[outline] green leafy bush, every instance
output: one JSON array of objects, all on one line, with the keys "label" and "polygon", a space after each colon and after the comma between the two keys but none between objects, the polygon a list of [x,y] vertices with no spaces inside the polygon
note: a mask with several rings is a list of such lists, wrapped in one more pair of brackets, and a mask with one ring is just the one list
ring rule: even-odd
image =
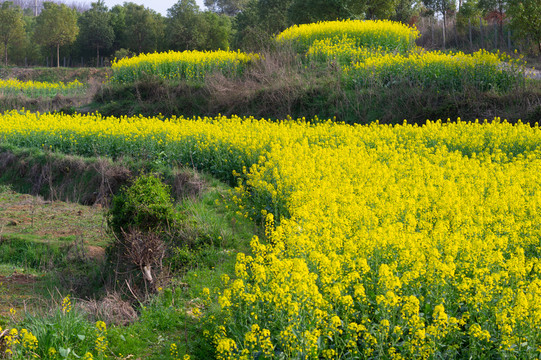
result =
[{"label": "green leafy bush", "polygon": [[122,188],[119,194],[114,196],[111,208],[108,214],[108,224],[110,228],[118,237],[122,237],[123,233],[131,229],[136,229],[143,232],[160,232],[172,225],[176,222],[176,215],[173,206],[173,200],[170,194],[170,186],[166,185],[158,178],[152,175],[142,175],[135,180],[131,186]]}]

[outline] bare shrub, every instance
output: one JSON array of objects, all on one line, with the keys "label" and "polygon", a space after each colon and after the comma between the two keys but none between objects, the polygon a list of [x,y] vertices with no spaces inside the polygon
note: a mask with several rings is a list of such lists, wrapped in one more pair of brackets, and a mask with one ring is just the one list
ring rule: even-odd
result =
[{"label": "bare shrub", "polygon": [[190,198],[194,199],[199,197],[206,187],[205,181],[195,172],[191,170],[187,169],[182,169],[175,175],[173,184],[172,189],[175,199]]},{"label": "bare shrub", "polygon": [[88,316],[92,322],[100,320],[105,322],[110,325],[124,326],[134,322],[138,317],[137,313],[129,302],[123,300],[120,294],[114,292],[112,293],[108,293],[103,299],[99,300],[80,301],[77,304]]},{"label": "bare shrub", "polygon": [[[109,253],[108,256],[114,267],[114,286],[120,285],[124,294],[133,298],[138,301],[145,297],[150,293],[155,292],[160,281],[163,269],[163,261],[166,251],[166,247],[159,235],[153,232],[143,232],[140,230],[131,228],[126,232],[122,231],[122,237],[115,236],[115,239],[108,249]],[[127,289],[123,286],[127,284]]]},{"label": "bare shrub", "polygon": [[239,78],[229,78],[219,73],[208,76],[205,81],[205,87],[213,101],[209,103],[207,113],[242,114],[251,114],[255,116],[285,116],[292,113],[293,107],[303,95],[306,89],[312,86],[311,77],[303,76],[302,65],[299,57],[293,51],[286,49],[280,51],[263,53],[260,60],[256,62]]},{"label": "bare shrub", "polygon": [[157,266],[159,270],[163,267],[162,262],[165,255],[165,245],[158,235],[152,232],[144,233],[139,230],[134,229],[130,229],[124,236],[123,244],[125,249],[124,256],[127,263],[137,266],[141,271],[145,280],[152,283],[153,279],[151,271],[153,266]]},{"label": "bare shrub", "polygon": [[90,185],[91,188],[96,188],[97,190],[93,194],[89,194],[88,198],[83,199],[83,203],[88,204],[99,204],[103,206],[108,206],[111,198],[119,189],[121,186],[126,184],[132,177],[131,171],[126,167],[113,164],[112,162],[106,159],[100,158],[97,162],[92,165],[93,170],[99,175],[94,179]]}]

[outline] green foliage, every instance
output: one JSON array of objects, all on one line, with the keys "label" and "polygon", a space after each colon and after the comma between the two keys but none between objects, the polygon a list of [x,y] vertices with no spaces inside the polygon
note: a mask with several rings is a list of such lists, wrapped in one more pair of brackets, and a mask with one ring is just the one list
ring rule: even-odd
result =
[{"label": "green foliage", "polygon": [[164,37],[164,30],[165,26],[161,15],[150,9],[146,8],[142,5],[137,5],[130,2],[124,4],[124,27],[122,28],[125,47],[138,53],[158,51],[160,39]]},{"label": "green foliage", "polygon": [[59,353],[59,358],[73,358],[82,357],[85,353],[94,350],[95,333],[93,324],[86,320],[85,315],[76,309],[71,307],[71,303],[64,303],[63,308],[59,306],[50,314],[40,314],[32,315],[27,312],[20,326],[30,331],[38,340],[38,346],[35,352],[39,358],[44,359],[54,358],[51,354],[50,349],[53,348],[55,353]]},{"label": "green foliage", "polygon": [[115,52],[113,58],[117,60],[120,60],[124,58],[129,58],[134,56],[135,54],[128,49],[122,48]]},{"label": "green foliage", "polygon": [[200,44],[204,42],[205,35],[202,30],[203,19],[200,15],[200,10],[195,0],[180,0],[168,10],[167,36],[171,49],[178,50],[190,50],[199,49]]},{"label": "green foliage", "polygon": [[447,15],[447,13],[455,8],[455,4],[453,1],[449,0],[423,0],[423,3],[426,8],[434,13],[438,14]]},{"label": "green foliage", "polygon": [[123,48],[127,48],[127,41],[126,36],[128,35],[125,30],[126,24],[126,8],[120,5],[113,6],[109,12],[111,16],[111,23],[115,36],[113,44],[113,49],[118,50]]},{"label": "green foliage", "polygon": [[420,9],[420,3],[415,0],[398,0],[395,6],[395,10],[394,14],[389,18],[395,21],[399,21],[403,23],[410,23],[414,16],[419,14]]},{"label": "green foliage", "polygon": [[59,266],[64,262],[65,254],[61,248],[52,246],[46,243],[41,242],[31,236],[14,236],[4,235],[0,244],[0,263],[8,263],[14,265],[22,266],[35,269],[48,269]]},{"label": "green foliage", "polygon": [[92,47],[96,49],[97,66],[99,67],[100,49],[107,49],[112,46],[115,36],[111,20],[111,15],[101,0],[96,3],[92,3],[91,9],[83,13],[79,19],[81,34],[80,38],[83,45],[88,47]]},{"label": "green foliage", "polygon": [[292,4],[292,0],[249,0],[243,11],[235,17],[234,28],[234,38],[233,43],[235,47],[246,49],[259,49],[267,47],[272,36],[284,30],[291,24],[288,18],[288,10]]},{"label": "green foliage", "polygon": [[467,29],[469,23],[474,23],[479,21],[479,16],[481,15],[481,11],[478,4],[478,0],[466,0],[462,5],[459,10],[456,18],[457,26],[458,30],[463,31]]},{"label": "green foliage", "polygon": [[79,28],[77,24],[77,12],[64,4],[57,4],[50,2],[43,2],[44,9],[37,18],[36,29],[34,34],[36,42],[45,46],[56,46],[57,50],[57,67],[59,67],[60,61],[59,50],[60,46],[68,45],[75,41],[79,32]]},{"label": "green foliage", "polygon": [[229,40],[232,29],[232,24],[230,18],[225,15],[220,15],[207,11],[202,14],[204,27],[206,35],[205,41],[200,48],[202,50],[229,50]]},{"label": "green foliage", "polygon": [[144,232],[162,230],[173,224],[176,218],[170,193],[170,187],[166,185],[158,178],[151,175],[142,175],[135,180],[131,186],[123,188],[118,195],[113,198],[111,208],[108,214],[108,224],[113,231],[117,236],[121,237],[124,231],[128,231],[128,229],[137,229]]},{"label": "green foliage", "polygon": [[205,0],[204,3],[207,8],[211,11],[216,13],[230,16],[234,16],[240,12],[247,6],[248,0]]},{"label": "green foliage", "polygon": [[513,1],[509,3],[508,13],[511,17],[511,25],[519,34],[519,36],[525,37],[529,36],[537,46],[540,54],[541,54],[541,2],[538,0],[522,0],[520,1]]},{"label": "green foliage", "polygon": [[227,15],[219,15],[211,11],[201,12],[197,4],[194,0],[180,0],[168,10],[167,35],[167,41],[170,49],[177,50],[229,50],[229,37],[231,30],[231,21]]},{"label": "green foliage", "polygon": [[25,32],[23,38],[15,44],[9,47],[9,59],[16,64],[22,64],[29,63],[31,64],[37,62],[41,56],[41,50],[39,45],[35,42],[34,35],[34,31],[36,24],[36,18],[33,16],[25,16],[23,18]]},{"label": "green foliage", "polygon": [[291,23],[299,24],[300,23],[308,23],[320,21],[330,21],[344,19],[387,19],[394,14],[397,1],[393,0],[364,1],[342,0],[327,1],[325,0],[293,0],[291,6],[288,10],[288,16]]},{"label": "green foliage", "polygon": [[5,65],[8,66],[8,45],[14,42],[20,42],[24,37],[24,23],[21,10],[19,7],[15,7],[11,1],[6,1],[1,4],[0,9],[0,41],[4,48]]},{"label": "green foliage", "polygon": [[487,13],[495,12],[499,13],[500,17],[499,21],[500,20],[502,20],[505,12],[506,7],[508,2],[505,0],[479,0],[478,5],[479,9],[481,9],[484,14],[489,14]]}]

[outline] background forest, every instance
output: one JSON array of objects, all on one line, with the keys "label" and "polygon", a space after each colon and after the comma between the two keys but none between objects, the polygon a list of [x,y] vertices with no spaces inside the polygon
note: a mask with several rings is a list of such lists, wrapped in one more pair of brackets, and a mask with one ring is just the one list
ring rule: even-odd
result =
[{"label": "background forest", "polygon": [[170,8],[166,17],[142,5],[129,2],[109,8],[101,1],[87,5],[75,2],[69,4],[26,0],[0,2],[0,48],[4,64],[23,66],[106,66],[112,59],[157,51],[237,49],[253,51],[268,47],[270,37],[292,25],[338,19],[390,19],[417,26],[423,35],[420,41],[425,48],[450,48],[468,51],[497,48],[507,51],[518,49],[527,54],[536,55],[541,49],[541,6],[538,0],[461,0],[457,3],[450,0],[382,0],[378,1],[324,0],[205,0],[206,10],[202,10],[194,0],[180,0]]}]

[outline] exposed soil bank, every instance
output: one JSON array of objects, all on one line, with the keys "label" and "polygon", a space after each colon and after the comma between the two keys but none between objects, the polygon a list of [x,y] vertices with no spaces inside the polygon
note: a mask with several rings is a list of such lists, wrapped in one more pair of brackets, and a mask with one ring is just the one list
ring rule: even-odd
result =
[{"label": "exposed soil bank", "polygon": [[[85,158],[31,149],[21,149],[0,144],[0,183],[11,185],[15,191],[35,195],[40,195],[46,199],[76,202],[86,205],[92,205],[99,204],[106,207],[113,194],[117,193],[120,187],[127,184],[142,172],[149,172],[153,170],[148,164],[134,162],[130,159],[124,159],[114,162],[107,158]],[[156,169],[163,177],[165,182],[172,186],[173,197],[177,198],[197,196],[205,187],[204,180],[190,170],[174,168]]]},{"label": "exposed soil bank", "polygon": [[475,89],[468,89],[462,92],[450,92],[437,89],[423,89],[411,86],[368,88],[353,90],[343,85],[337,74],[330,73],[319,77],[286,76],[264,79],[227,79],[223,77],[211,77],[201,85],[182,83],[172,84],[158,78],[150,78],[131,84],[106,84],[95,95],[95,109],[105,115],[138,115],[153,116],[159,113],[164,115],[203,116],[232,115],[261,117],[274,119],[297,118],[335,119],[342,122],[366,124],[377,120],[381,123],[395,124],[407,119],[409,123],[423,124],[426,120],[449,119],[454,120],[459,117],[466,120],[502,118],[512,122],[520,121],[533,123],[541,119],[541,80],[528,80],[520,87],[508,93],[482,92]]}]

